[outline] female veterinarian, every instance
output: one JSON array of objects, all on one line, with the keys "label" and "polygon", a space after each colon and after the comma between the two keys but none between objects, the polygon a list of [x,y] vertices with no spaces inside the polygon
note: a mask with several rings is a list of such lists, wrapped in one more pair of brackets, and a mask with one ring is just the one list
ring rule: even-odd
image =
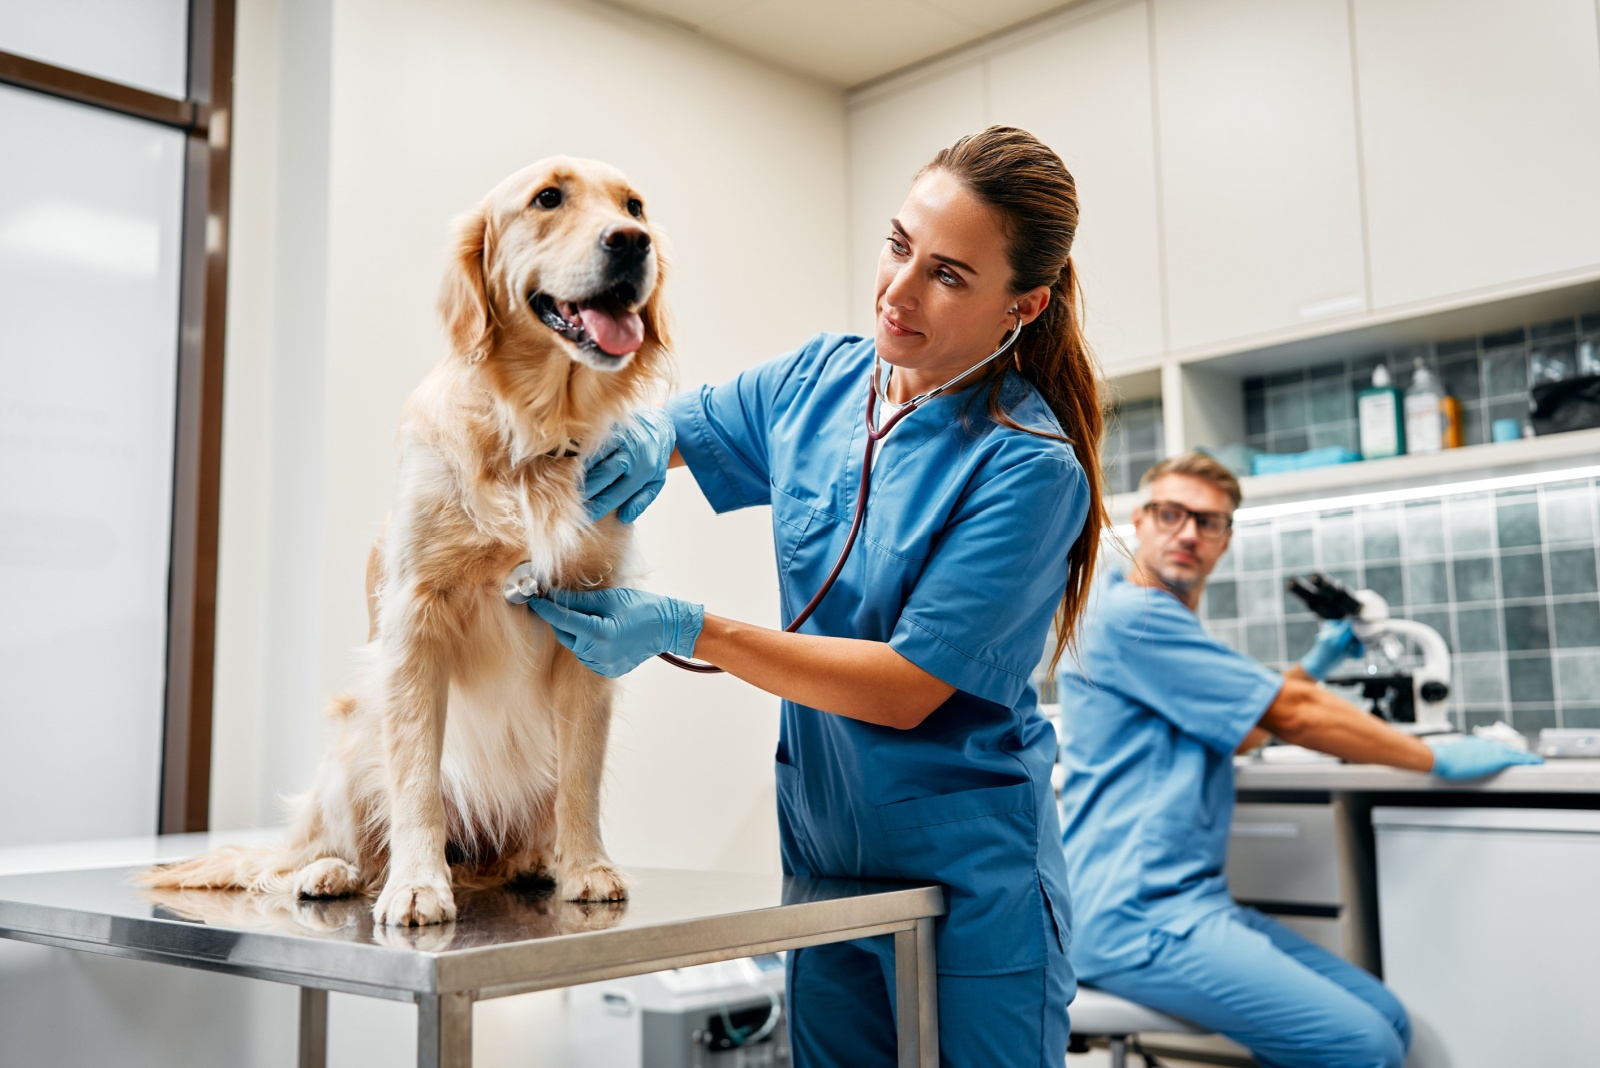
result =
[{"label": "female veterinarian", "polygon": [[[886,237],[878,263],[874,339],[825,334],[724,384],[683,395],[618,437],[615,452],[589,472],[590,512],[633,519],[657,492],[668,463],[685,463],[716,511],[770,504],[786,623],[813,597],[845,545],[861,490],[875,354],[889,369],[874,411],[879,428],[917,396],[958,381],[904,416],[878,448],[863,531],[836,582],[798,634],[707,615],[700,605],[631,589],[559,594],[529,603],[592,670],[616,676],[663,652],[697,656],[784,700],[776,761],[783,867],[790,874],[942,882],[950,909],[936,939],[941,1059],[954,1066],[1060,1066],[1066,1049],[1073,978],[1065,956],[1071,919],[1050,778],[1056,743],[1029,683],[1055,615],[1058,658],[1083,605],[1104,520],[1096,452],[1101,429],[1095,372],[1080,329],[1071,247],[1079,213],[1073,180],[1054,152],[1024,131],[996,126],[943,149],[918,177]],[[793,1054],[798,1067],[896,1065],[892,941],[882,938],[792,951],[787,972]]]}]

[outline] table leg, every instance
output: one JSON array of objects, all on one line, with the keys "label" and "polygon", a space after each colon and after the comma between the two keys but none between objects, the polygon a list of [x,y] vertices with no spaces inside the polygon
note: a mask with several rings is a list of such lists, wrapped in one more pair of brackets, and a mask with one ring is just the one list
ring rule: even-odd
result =
[{"label": "table leg", "polygon": [[418,995],[418,1068],[472,1068],[472,1026],[473,998],[469,992],[439,995]]},{"label": "table leg", "polygon": [[302,987],[300,991],[298,1068],[326,1068],[327,1039],[328,991]]},{"label": "table leg", "polygon": [[939,1068],[937,985],[933,919],[918,920],[913,930],[897,932],[895,936],[895,955],[899,1068]]}]

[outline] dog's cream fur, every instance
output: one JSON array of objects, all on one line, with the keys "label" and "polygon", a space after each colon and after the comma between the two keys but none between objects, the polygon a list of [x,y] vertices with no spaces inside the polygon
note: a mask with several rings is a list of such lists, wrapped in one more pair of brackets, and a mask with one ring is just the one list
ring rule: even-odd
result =
[{"label": "dog's cream fur", "polygon": [[[626,877],[608,860],[599,832],[599,799],[614,683],[583,668],[531,611],[505,603],[501,585],[514,565],[531,558],[546,587],[592,587],[629,584],[632,532],[612,515],[590,524],[580,494],[584,461],[660,384],[669,369],[658,242],[652,241],[636,290],[646,338],[637,353],[621,359],[575,345],[548,327],[529,306],[534,292],[573,302],[597,292],[608,276],[600,235],[619,226],[652,232],[629,204],[639,196],[615,169],[592,161],[558,158],[536,164],[503,181],[463,220],[439,305],[454,351],[426,377],[405,406],[395,504],[368,563],[370,630],[353,692],[333,699],[334,737],[311,792],[296,799],[291,836],[277,849],[221,849],[146,873],[146,885],[171,888],[236,887],[328,898],[382,888],[373,911],[377,924],[434,924],[456,917],[452,885],[487,885],[530,874],[551,876],[567,900],[616,900],[626,897]],[[560,206],[544,209],[534,198],[553,185],[563,192]],[[579,442],[583,456],[563,457],[569,439]]]}]

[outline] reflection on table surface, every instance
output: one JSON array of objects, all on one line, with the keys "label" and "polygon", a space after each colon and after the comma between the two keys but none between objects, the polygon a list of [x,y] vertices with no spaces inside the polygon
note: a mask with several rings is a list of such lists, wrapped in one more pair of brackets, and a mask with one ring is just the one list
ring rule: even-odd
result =
[{"label": "reflection on table surface", "polygon": [[366,895],[329,899],[301,899],[290,893],[258,894],[236,890],[136,890],[152,904],[152,916],[234,930],[282,933],[429,952],[471,948],[610,929],[618,924],[627,913],[629,902],[572,902],[556,899],[552,882],[527,882],[489,889],[456,890],[457,920],[423,927],[397,927],[374,924],[372,911],[375,897]]}]

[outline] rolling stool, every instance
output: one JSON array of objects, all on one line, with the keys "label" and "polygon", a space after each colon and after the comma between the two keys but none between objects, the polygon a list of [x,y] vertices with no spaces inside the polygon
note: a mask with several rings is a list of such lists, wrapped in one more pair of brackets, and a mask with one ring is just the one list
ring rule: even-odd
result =
[{"label": "rolling stool", "polygon": [[1104,1038],[1109,1041],[1112,1068],[1126,1068],[1129,1037],[1143,1033],[1206,1035],[1212,1032],[1183,1020],[1080,983],[1076,997],[1069,1008],[1071,1028],[1068,1052],[1087,1052],[1089,1038]]}]

